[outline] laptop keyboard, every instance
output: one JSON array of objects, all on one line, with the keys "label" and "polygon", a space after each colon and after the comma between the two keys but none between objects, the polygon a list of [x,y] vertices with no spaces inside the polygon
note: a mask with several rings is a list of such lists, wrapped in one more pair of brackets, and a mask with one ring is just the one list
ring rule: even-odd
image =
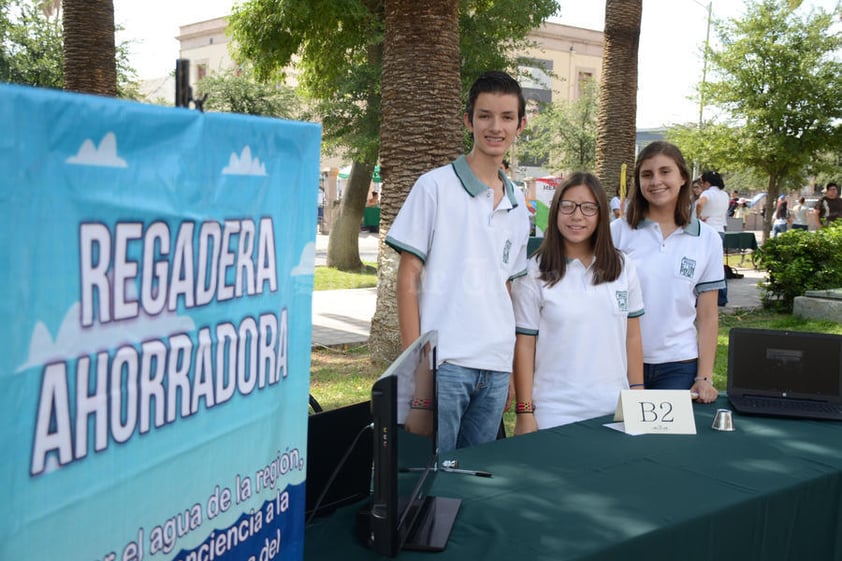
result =
[{"label": "laptop keyboard", "polygon": [[744,397],[739,400],[746,412],[753,412],[753,410],[759,413],[795,415],[801,414],[810,415],[825,416],[825,415],[837,418],[842,418],[842,405],[832,403],[786,399],[778,399],[758,397]]}]

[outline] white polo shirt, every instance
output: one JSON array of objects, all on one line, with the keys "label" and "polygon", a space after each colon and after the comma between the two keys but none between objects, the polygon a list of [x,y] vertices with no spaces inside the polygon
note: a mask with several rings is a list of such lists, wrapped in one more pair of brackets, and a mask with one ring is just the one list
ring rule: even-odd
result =
[{"label": "white polo shirt", "polygon": [[537,336],[532,396],[535,407],[535,417],[538,428],[547,428],[613,413],[621,390],[628,389],[626,341],[628,318],[643,316],[643,297],[635,266],[628,257],[621,274],[615,281],[593,285],[593,266],[586,267],[578,260],[568,261],[564,277],[551,288],[541,279],[538,261],[533,257],[529,260],[527,275],[516,280],[512,291],[518,333]]},{"label": "white polo shirt", "polygon": [[[730,199],[727,193],[722,189],[715,186],[711,186],[700,195],[700,198],[705,198],[706,202],[702,210],[700,218],[704,219],[704,223],[710,226],[717,232],[724,232],[727,222],[727,213]],[[695,214],[695,207],[693,210]]]},{"label": "white polo shirt", "polygon": [[506,283],[526,273],[526,249],[529,232],[529,222],[524,197],[501,172],[505,193],[497,207],[493,207],[493,192],[476,177],[463,156],[451,164],[431,171],[421,176],[413,187],[387,234],[385,242],[399,252],[407,251],[419,257],[423,263],[419,301],[421,333],[434,329],[438,331],[438,362],[447,362],[469,368],[511,372],[515,333],[514,313]]},{"label": "white polo shirt", "polygon": [[626,220],[618,220],[611,223],[612,238],[616,247],[631,257],[636,263],[646,305],[646,315],[641,318],[641,331],[644,359],[646,364],[658,364],[699,358],[696,326],[696,297],[703,292],[725,288],[722,240],[714,229],[695,218],[684,228],[678,228],[664,240],[658,223],[644,219],[636,229],[632,229]]}]

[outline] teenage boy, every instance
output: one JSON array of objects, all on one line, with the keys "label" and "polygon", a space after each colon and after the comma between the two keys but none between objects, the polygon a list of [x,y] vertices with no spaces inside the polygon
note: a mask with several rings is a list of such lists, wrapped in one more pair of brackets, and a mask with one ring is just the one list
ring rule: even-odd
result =
[{"label": "teenage boy", "polygon": [[[479,76],[470,89],[463,122],[474,138],[472,150],[452,163],[423,174],[415,183],[386,237],[386,243],[401,254],[396,287],[401,338],[404,349],[425,331],[437,330],[438,445],[441,452],[495,440],[508,392],[515,337],[515,325],[509,282],[526,273],[526,250],[530,226],[524,197],[500,169],[505,154],[526,123],[524,98],[518,82],[504,72],[492,71]],[[406,422],[407,428],[431,426],[429,395],[417,387]]]}]

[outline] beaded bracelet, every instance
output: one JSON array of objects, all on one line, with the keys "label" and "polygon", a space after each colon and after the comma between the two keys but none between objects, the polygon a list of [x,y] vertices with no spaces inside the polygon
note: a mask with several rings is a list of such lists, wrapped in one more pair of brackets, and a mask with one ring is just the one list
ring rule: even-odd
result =
[{"label": "beaded bracelet", "polygon": [[527,414],[534,413],[535,409],[533,402],[529,401],[523,402],[517,402],[515,408],[515,414]]},{"label": "beaded bracelet", "polygon": [[694,380],[695,382],[702,381],[710,383],[712,385],[713,383],[711,378],[709,377],[698,377],[694,378]]},{"label": "beaded bracelet", "polygon": [[428,410],[432,409],[432,399],[412,399],[409,404],[411,409],[415,409]]}]

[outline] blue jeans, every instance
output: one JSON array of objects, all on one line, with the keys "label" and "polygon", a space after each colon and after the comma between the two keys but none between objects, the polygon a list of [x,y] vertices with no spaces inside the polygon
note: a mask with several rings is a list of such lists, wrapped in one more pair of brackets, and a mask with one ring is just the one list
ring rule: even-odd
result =
[{"label": "blue jeans", "polygon": [[659,364],[650,364],[644,363],[644,383],[646,389],[690,389],[694,383],[697,373],[697,358],[689,361],[663,363]]},{"label": "blue jeans", "polygon": [[462,448],[495,440],[501,420],[508,392],[510,373],[504,372],[481,370],[444,363],[438,367],[436,377],[438,400],[438,445],[440,454],[446,453],[456,448]]}]

